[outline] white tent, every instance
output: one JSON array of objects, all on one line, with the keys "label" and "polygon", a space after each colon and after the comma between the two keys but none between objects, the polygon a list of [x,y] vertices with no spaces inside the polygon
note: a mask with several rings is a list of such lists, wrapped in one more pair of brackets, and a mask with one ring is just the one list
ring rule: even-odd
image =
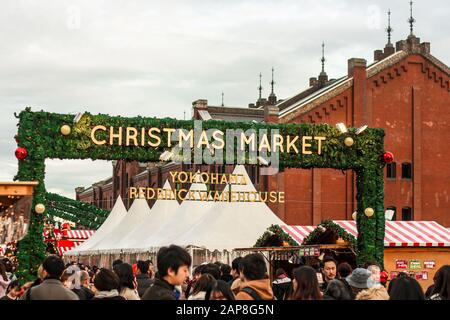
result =
[{"label": "white tent", "polygon": [[109,235],[103,239],[98,244],[91,248],[91,253],[120,253],[122,248],[120,247],[119,243],[133,231],[137,226],[141,225],[143,220],[147,218],[151,213],[151,212],[146,199],[140,198],[136,198],[131,206],[125,219],[111,231]]},{"label": "white tent", "polygon": [[[129,252],[136,251],[136,248],[140,248],[145,241],[151,236],[160,232],[162,226],[164,226],[166,222],[171,221],[180,206],[177,200],[173,199],[158,199],[154,204],[151,210],[151,214],[145,217],[140,224],[133,230],[119,243],[118,247],[122,248],[124,252]],[[168,190],[172,190],[172,189],[168,180],[167,179],[162,189]]]},{"label": "white tent", "polygon": [[[163,246],[173,244],[173,240],[197,223],[214,205],[214,201],[199,201],[200,197],[199,193],[194,193],[193,195],[196,200],[185,199],[170,219],[160,227],[159,231],[147,238],[132,252],[137,252],[154,251]],[[194,182],[188,191],[207,191],[207,186],[203,183]]]},{"label": "white tent", "polygon": [[81,255],[87,253],[87,251],[94,247],[106,237],[122,220],[126,215],[127,211],[120,196],[119,195],[114,206],[107,218],[104,222],[89,239],[84,242],[79,246],[71,250],[64,253],[64,255]]},{"label": "white tent", "polygon": [[[176,239],[172,243],[183,246],[194,246],[207,248],[209,251],[217,250],[221,251],[226,250],[230,251],[235,248],[252,247],[260,236],[273,224],[284,225],[284,222],[277,217],[264,202],[217,202],[213,209],[208,211],[201,220],[188,229]],[[257,192],[249,177],[244,166],[238,164],[232,174],[241,174],[245,176],[247,183],[246,185],[231,185],[231,191],[240,192]]]}]

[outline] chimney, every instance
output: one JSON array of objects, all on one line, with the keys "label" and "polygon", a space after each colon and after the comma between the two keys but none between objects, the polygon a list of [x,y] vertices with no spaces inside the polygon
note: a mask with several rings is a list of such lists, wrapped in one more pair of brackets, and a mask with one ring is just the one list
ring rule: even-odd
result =
[{"label": "chimney", "polygon": [[367,121],[366,116],[366,98],[367,76],[366,68],[367,66],[367,62],[365,59],[357,58],[353,58],[348,60],[348,76],[353,78],[353,107],[354,111],[353,120],[352,126],[357,127],[364,125]]},{"label": "chimney", "polygon": [[315,77],[310,77],[309,79],[309,83],[310,87],[313,87],[317,85],[318,83],[317,78]]},{"label": "chimney", "polygon": [[375,50],[374,53],[374,61],[379,61],[383,59],[383,51],[378,49],[379,50]]},{"label": "chimney", "polygon": [[192,101],[193,108],[202,109],[206,109],[207,107],[208,101],[205,99],[199,99],[197,100],[193,102]]},{"label": "chimney", "polygon": [[76,196],[76,200],[80,200],[80,199],[79,195],[83,192],[85,191],[85,187],[76,187],[75,190]]},{"label": "chimney", "polygon": [[193,115],[193,119],[198,120],[202,120],[202,118],[200,115],[199,111],[204,110],[208,109],[207,108],[208,101],[205,99],[199,99],[193,102],[192,101]]}]

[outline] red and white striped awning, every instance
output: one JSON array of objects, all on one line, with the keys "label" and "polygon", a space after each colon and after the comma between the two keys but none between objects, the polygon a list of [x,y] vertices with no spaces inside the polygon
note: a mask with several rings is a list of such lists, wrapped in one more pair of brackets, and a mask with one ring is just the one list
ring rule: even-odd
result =
[{"label": "red and white striped awning", "polygon": [[95,232],[95,230],[67,230],[69,231],[64,231],[63,234],[66,237],[70,239],[87,239],[91,237]]},{"label": "red and white striped awning", "polygon": [[58,246],[58,250],[61,256],[63,255],[63,253],[71,250],[79,245],[81,243],[75,242],[73,242],[73,246]]},{"label": "red and white striped awning", "polygon": [[[384,243],[385,247],[450,247],[450,231],[434,221],[386,221]],[[285,225],[281,228],[300,244],[307,235],[317,227],[313,226],[289,226]],[[333,221],[355,237],[357,237],[356,221]]]}]

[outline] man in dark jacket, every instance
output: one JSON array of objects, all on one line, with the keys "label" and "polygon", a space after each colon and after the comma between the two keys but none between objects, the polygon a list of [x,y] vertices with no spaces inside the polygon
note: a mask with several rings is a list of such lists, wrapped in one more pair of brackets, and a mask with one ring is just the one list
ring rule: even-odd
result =
[{"label": "man in dark jacket", "polygon": [[79,300],[78,296],[73,292],[65,287],[64,286],[60,279],[65,267],[64,263],[60,257],[56,256],[48,256],[43,263],[44,280],[41,284],[31,288],[27,290],[21,299],[24,300]]},{"label": "man in dark jacket", "polygon": [[155,279],[153,284],[146,290],[141,300],[176,300],[175,287],[183,284],[189,275],[189,267],[191,263],[191,258],[188,252],[179,246],[171,245],[172,246],[162,248],[158,251],[157,258],[158,275]]},{"label": "man in dark jacket", "polygon": [[329,282],[335,279],[339,279],[339,277],[337,277],[337,263],[335,259],[329,256],[325,256],[323,262],[323,270],[322,268],[324,282],[321,285],[321,292],[325,292],[327,288]]},{"label": "man in dark jacket", "polygon": [[86,271],[82,270],[81,272],[80,270],[80,287],[78,288],[73,288],[72,291],[76,293],[80,300],[92,300],[94,297],[94,292],[89,288],[90,278],[89,273]]},{"label": "man in dark jacket", "polygon": [[141,299],[145,292],[151,285],[154,281],[150,278],[149,271],[149,263],[146,261],[139,260],[138,262],[137,260],[137,273],[136,277],[137,285],[137,289],[139,296],[140,298],[141,296]]}]

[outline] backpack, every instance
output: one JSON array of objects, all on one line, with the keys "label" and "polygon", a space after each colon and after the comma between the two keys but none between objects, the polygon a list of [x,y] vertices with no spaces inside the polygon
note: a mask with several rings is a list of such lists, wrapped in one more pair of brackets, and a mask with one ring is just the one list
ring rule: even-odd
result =
[{"label": "backpack", "polygon": [[251,296],[254,300],[262,300],[259,294],[253,288],[249,287],[245,287],[241,289],[241,291],[246,293]]}]

